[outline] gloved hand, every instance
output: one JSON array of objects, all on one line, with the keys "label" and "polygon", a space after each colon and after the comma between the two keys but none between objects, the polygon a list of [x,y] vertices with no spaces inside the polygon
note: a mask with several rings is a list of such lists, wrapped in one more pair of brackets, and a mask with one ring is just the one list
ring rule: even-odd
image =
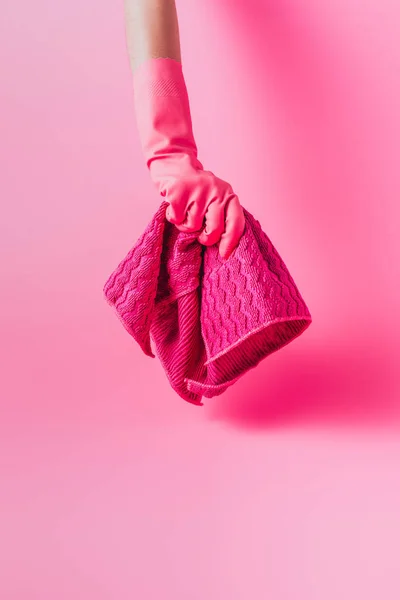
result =
[{"label": "gloved hand", "polygon": [[134,83],[134,99],[137,125],[142,148],[151,177],[158,191],[169,203],[166,215],[167,219],[182,231],[199,231],[199,242],[208,246],[220,241],[219,250],[220,256],[226,259],[237,245],[244,230],[245,220],[242,207],[230,184],[204,169],[197,156],[197,147],[194,139],[190,111],[189,100],[181,63],[171,58],[151,58],[140,64],[133,73]]}]

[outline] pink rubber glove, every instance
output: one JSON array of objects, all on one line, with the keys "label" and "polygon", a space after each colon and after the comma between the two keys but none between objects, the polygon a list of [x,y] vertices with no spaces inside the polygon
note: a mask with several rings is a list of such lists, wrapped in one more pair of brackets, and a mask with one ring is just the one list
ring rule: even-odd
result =
[{"label": "pink rubber glove", "polygon": [[204,169],[197,157],[197,147],[194,139],[190,111],[189,100],[181,63],[171,58],[151,58],[140,64],[133,73],[135,110],[139,136],[146,161],[152,179],[158,191],[170,205],[167,210],[167,219],[181,230],[186,232],[201,231],[198,240],[207,247],[220,241],[219,252],[222,258],[227,258],[237,245],[244,230],[245,220],[242,207],[230,184]]}]

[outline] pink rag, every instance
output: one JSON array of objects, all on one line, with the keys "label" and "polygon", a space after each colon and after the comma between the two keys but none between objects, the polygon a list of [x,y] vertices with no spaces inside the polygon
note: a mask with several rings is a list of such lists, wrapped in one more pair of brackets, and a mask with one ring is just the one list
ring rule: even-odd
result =
[{"label": "pink rag", "polygon": [[[226,261],[221,258],[217,244],[203,245],[198,241],[199,231],[182,231],[165,216],[169,206],[184,213],[193,203],[185,185],[203,176],[203,167],[197,157],[197,149],[193,136],[188,97],[181,64],[168,58],[146,60],[135,72],[135,100],[139,133],[147,165],[160,195],[166,197],[139,239],[108,279],[104,287],[105,300],[114,308],[123,325],[138,343],[146,355],[159,358],[173,389],[185,400],[200,405],[203,396],[209,398],[219,395],[267,356],[278,350],[300,335],[313,322],[310,313],[284,262],[256,219],[242,206],[245,218],[245,227],[239,243]],[[218,197],[229,199],[233,190],[209,171],[203,185],[210,197],[201,198],[202,187],[196,190],[199,205]],[[216,188],[206,188],[210,177]]]},{"label": "pink rag", "polygon": [[[219,395],[267,356],[283,347],[301,334],[312,323],[311,315],[282,259],[256,219],[243,207],[246,220],[245,229],[238,246],[225,262],[219,255],[217,244],[207,248],[197,241],[198,233],[181,232],[164,217],[169,202],[164,201],[134,246],[109,278],[104,287],[105,296],[109,304],[115,307],[118,316],[126,329],[138,343],[146,355],[159,358],[173,389],[185,400],[201,405],[202,396],[210,398]],[[154,346],[154,354],[151,347],[151,339]]]}]

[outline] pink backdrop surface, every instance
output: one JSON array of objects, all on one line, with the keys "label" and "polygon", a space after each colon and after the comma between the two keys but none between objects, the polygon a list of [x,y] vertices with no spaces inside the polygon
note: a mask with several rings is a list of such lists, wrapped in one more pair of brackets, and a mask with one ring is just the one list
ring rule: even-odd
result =
[{"label": "pink backdrop surface", "polygon": [[0,597],[5,600],[243,600],[272,598],[276,600],[397,600],[400,596],[400,410],[399,349],[400,83],[400,6],[395,0],[280,0],[177,0],[183,60],[200,160],[232,185],[243,204],[259,219],[287,265],[311,311],[314,323],[301,337],[267,359],[225,393],[198,408],[184,402],[171,389],[158,362],[143,355],[101,296],[104,282],[140,234],[158,205],[139,148],[133,109],[133,86],[126,52],[122,2],[36,2],[3,0],[1,20],[1,92],[0,97],[1,233]]}]

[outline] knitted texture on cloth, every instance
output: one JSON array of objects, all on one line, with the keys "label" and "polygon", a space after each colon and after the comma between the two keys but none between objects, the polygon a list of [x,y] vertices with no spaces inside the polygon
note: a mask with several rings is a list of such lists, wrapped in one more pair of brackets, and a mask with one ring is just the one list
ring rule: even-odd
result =
[{"label": "knitted texture on cloth", "polygon": [[205,246],[197,242],[198,232],[191,233],[180,231],[165,218],[168,203],[164,200],[143,233],[109,278],[104,287],[104,293],[108,303],[113,306],[123,325],[138,343],[146,355],[159,358],[172,388],[184,399],[195,404],[202,404],[202,396],[209,398],[219,395],[267,356],[285,346],[301,334],[312,322],[311,315],[295,283],[282,259],[254,216],[243,207],[246,221],[244,232],[237,247],[226,261],[221,260],[217,245]]}]

